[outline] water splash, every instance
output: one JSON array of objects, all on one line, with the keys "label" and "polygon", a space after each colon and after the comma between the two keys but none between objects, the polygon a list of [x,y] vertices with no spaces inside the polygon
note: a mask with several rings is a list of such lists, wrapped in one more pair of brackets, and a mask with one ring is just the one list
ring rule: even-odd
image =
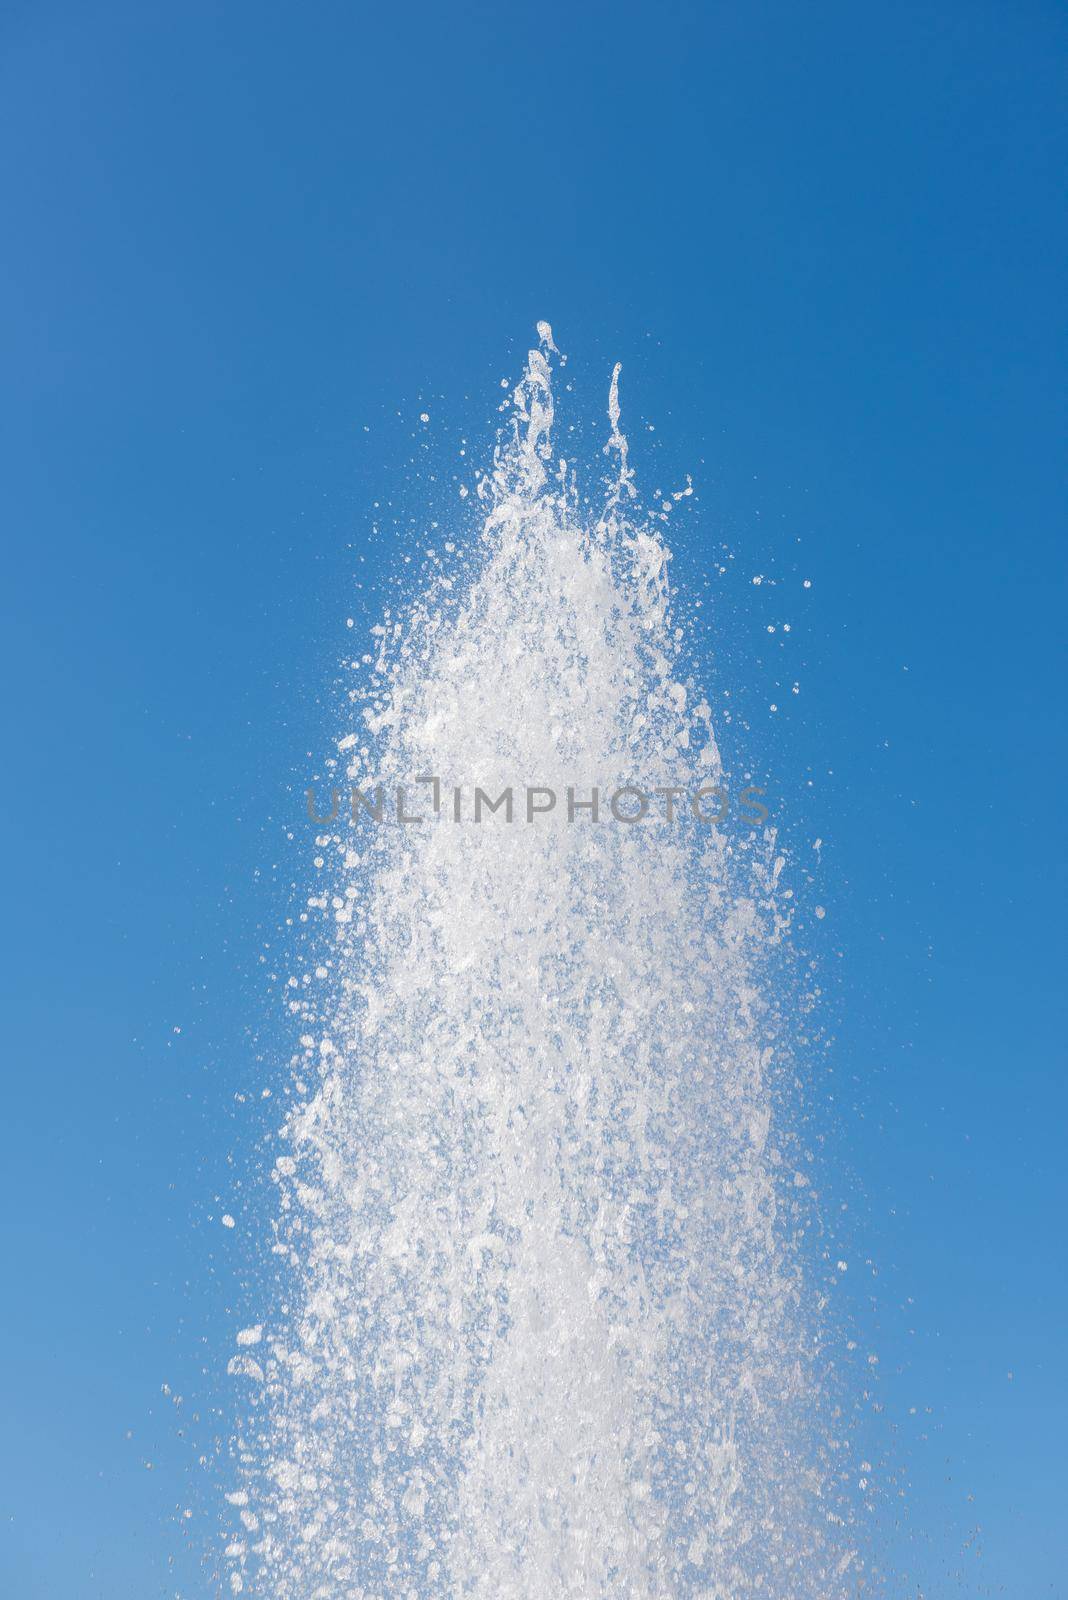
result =
[{"label": "water splash", "polygon": [[[789,927],[775,838],[649,817],[629,827],[558,809],[531,825],[499,815],[457,824],[445,804],[419,826],[328,830],[320,839],[322,874],[308,905],[334,929],[304,1001],[297,1105],[284,1128],[276,1250],[289,1280],[288,1304],[233,1370],[249,1390],[230,1584],[279,1600],[347,1600],[375,1596],[816,1598],[855,1592],[817,1408],[816,1327],[799,1251],[796,1179],[772,1086],[786,1038],[770,969]],[[681,673],[662,539],[640,519],[613,371],[607,451],[616,459],[599,517],[583,514],[573,465],[553,459],[552,330],[542,323],[481,493],[485,514],[478,556],[388,627],[360,716],[339,741],[346,780],[369,790],[381,775],[438,777],[495,795],[517,782],[580,790],[714,785],[722,773],[708,705]]]}]

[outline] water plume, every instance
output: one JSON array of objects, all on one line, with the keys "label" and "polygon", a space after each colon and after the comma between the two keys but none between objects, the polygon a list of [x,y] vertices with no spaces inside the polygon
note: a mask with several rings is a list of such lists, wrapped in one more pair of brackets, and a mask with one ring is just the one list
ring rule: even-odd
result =
[{"label": "water plume", "polygon": [[[249,1393],[237,1449],[244,1466],[231,1545],[231,1586],[278,1600],[369,1600],[373,1596],[597,1597],[820,1598],[847,1593],[851,1556],[839,1524],[815,1367],[817,1341],[794,1201],[801,1189],[774,1085],[790,1040],[773,978],[789,919],[774,831],[713,826],[657,808],[633,824],[564,807],[563,795],[712,787],[724,778],[708,703],[683,672],[659,523],[642,519],[621,421],[618,366],[611,381],[604,509],[588,515],[571,464],[553,455],[552,331],[543,323],[481,486],[482,533],[468,559],[378,631],[379,655],[351,725],[339,731],[338,777],[368,793],[386,775],[407,782],[420,824],[325,828],[310,908],[326,929],[299,1015],[298,1097],[282,1133],[276,1250],[287,1286],[285,1302],[232,1367]],[[553,789],[562,802],[547,814],[453,818],[452,785],[489,794],[527,783]]]}]

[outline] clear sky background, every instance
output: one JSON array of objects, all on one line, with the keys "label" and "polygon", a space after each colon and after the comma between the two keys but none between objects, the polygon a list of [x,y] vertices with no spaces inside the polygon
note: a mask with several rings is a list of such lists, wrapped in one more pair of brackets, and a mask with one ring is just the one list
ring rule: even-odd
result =
[{"label": "clear sky background", "polygon": [[306,870],[298,791],[329,743],[333,669],[433,515],[469,532],[450,475],[487,454],[503,377],[516,377],[537,317],[550,318],[586,415],[597,411],[618,358],[635,465],[645,488],[696,486],[676,525],[675,581],[705,598],[700,656],[730,755],[766,773],[786,841],[828,915],[815,932],[835,1044],[816,1096],[833,1205],[849,1202],[859,1245],[844,1287],[880,1367],[879,1402],[911,1488],[901,1528],[883,1516],[877,1554],[927,1596],[1065,1595],[1064,615],[1063,330],[1064,11],[1042,3],[507,5],[15,4],[0,20],[3,359],[5,1026],[0,1503],[0,1591],[14,1600],[207,1600],[212,1488],[194,1463],[224,1426],[225,1365],[261,1194],[255,1139],[269,1128],[290,1045],[268,971]]}]

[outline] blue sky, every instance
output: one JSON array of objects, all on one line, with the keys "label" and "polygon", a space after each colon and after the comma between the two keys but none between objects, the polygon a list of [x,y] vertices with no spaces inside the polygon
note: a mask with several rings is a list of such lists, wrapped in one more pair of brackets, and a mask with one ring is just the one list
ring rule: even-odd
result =
[{"label": "blue sky", "polygon": [[929,1596],[1061,1594],[1065,1426],[1063,855],[1063,317],[1064,14],[1051,4],[430,6],[192,4],[177,6],[9,4],[0,27],[3,216],[6,749],[5,1076],[3,1406],[10,1441],[0,1466],[0,1588],[21,1600],[215,1593],[198,1553],[209,1533],[192,1460],[213,1431],[249,1232],[217,1221],[236,1195],[258,1205],[256,1148],[288,1050],[269,970],[304,869],[292,794],[328,741],[334,664],[390,591],[400,549],[446,509],[461,436],[476,461],[489,446],[502,377],[515,377],[537,317],[550,318],[587,415],[620,358],[634,463],[646,488],[696,483],[676,532],[675,581],[707,596],[698,647],[715,706],[733,697],[727,749],[767,774],[786,839],[828,913],[818,937],[834,1047],[818,1091],[834,1205],[849,1203],[860,1243],[847,1291],[881,1364],[880,1401],[912,1486],[905,1525],[884,1524],[879,1555]]}]

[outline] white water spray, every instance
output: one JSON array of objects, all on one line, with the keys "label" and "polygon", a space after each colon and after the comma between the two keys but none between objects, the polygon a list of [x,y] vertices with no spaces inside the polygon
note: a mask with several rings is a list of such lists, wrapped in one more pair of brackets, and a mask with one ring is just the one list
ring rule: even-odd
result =
[{"label": "white water spray", "polygon": [[[455,820],[446,804],[419,825],[327,829],[311,908],[335,927],[301,1010],[300,1100],[285,1126],[277,1246],[291,1289],[277,1323],[231,1364],[251,1394],[237,1444],[246,1479],[232,1498],[242,1525],[230,1542],[231,1586],[275,1600],[370,1600],[370,1596],[603,1597],[830,1600],[853,1589],[815,1402],[815,1333],[792,1199],[799,1191],[771,1088],[783,1028],[767,971],[787,926],[774,836],[649,816],[629,826],[579,813]],[[612,477],[600,517],[583,517],[572,465],[553,461],[552,330],[542,324],[482,494],[486,510],[479,558],[388,627],[366,703],[340,741],[346,785],[431,775],[494,795],[522,782],[578,791],[713,785],[722,776],[707,705],[681,677],[661,538],[639,520],[614,370],[609,406]]]}]

